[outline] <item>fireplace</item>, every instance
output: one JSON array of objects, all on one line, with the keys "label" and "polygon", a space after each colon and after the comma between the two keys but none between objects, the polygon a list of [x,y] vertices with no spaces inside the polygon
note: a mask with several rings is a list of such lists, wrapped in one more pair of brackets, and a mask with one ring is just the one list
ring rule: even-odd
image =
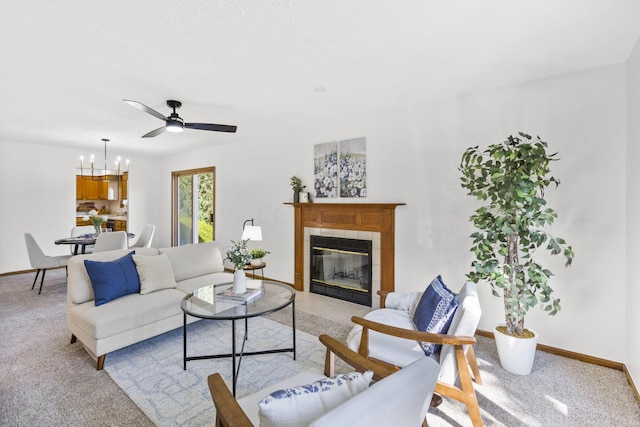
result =
[{"label": "fireplace", "polygon": [[309,240],[311,235],[320,235],[373,241],[372,286],[370,293],[373,297],[372,308],[379,308],[382,297],[376,298],[378,291],[391,292],[395,290],[394,279],[394,256],[395,208],[405,203],[285,203],[294,207],[294,288],[299,291],[310,292],[309,274],[308,270],[310,266]]},{"label": "fireplace", "polygon": [[330,296],[371,307],[372,261],[372,240],[365,240],[330,237],[311,235],[310,240],[310,259],[309,274],[310,292]]}]

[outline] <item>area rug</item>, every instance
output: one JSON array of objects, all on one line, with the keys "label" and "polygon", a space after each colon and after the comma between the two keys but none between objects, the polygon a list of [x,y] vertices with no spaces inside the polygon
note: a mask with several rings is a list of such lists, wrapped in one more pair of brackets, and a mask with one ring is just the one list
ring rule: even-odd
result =
[{"label": "area rug", "polygon": [[[107,356],[104,369],[116,383],[157,426],[199,426],[212,425],[215,418],[215,410],[207,384],[207,376],[218,371],[231,390],[231,358],[188,361],[187,370],[183,370],[183,341],[182,328],[172,331],[111,353]],[[316,337],[296,331],[296,360],[288,353],[248,356],[242,359],[237,385],[237,398],[255,392],[311,367],[322,370],[324,361],[325,349]],[[231,321],[212,321],[202,320],[188,326],[188,356],[225,353],[231,353]],[[292,347],[292,328],[258,316],[249,320],[249,337],[244,351],[254,351]],[[236,322],[236,344],[240,345],[245,322]]]}]

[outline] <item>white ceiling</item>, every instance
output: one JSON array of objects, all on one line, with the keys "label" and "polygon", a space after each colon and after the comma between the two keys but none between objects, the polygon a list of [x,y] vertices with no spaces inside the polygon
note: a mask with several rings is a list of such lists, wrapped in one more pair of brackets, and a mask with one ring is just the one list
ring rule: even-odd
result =
[{"label": "white ceiling", "polygon": [[[378,110],[417,103],[480,88],[517,83],[625,61],[640,34],[640,1],[618,0],[330,0],[99,0],[19,0],[3,2],[0,18],[1,49],[0,76],[0,140],[100,149],[102,137],[111,139],[110,147],[156,156],[196,147],[229,143],[280,130],[299,119],[352,111]],[[184,104],[179,113],[185,121],[238,125],[236,134],[192,130],[143,139],[139,136],[163,125],[161,121],[122,102],[123,98],[137,100],[168,116],[167,99],[178,99]]]}]

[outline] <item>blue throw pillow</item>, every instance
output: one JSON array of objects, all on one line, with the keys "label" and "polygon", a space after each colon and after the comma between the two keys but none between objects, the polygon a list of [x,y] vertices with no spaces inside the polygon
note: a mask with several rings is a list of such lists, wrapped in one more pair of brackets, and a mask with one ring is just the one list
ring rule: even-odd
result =
[{"label": "blue throw pillow", "polygon": [[[440,275],[432,281],[423,294],[417,306],[413,320],[414,324],[418,330],[436,334],[446,333],[448,330],[458,305],[458,296],[449,290],[443,282]],[[427,356],[431,356],[439,350],[440,345],[433,343],[421,343],[422,348]]]},{"label": "blue throw pillow", "polygon": [[84,260],[84,264],[90,279],[94,293],[95,306],[101,305],[118,298],[130,294],[140,292],[140,283],[135,264],[132,257],[135,252],[134,250],[120,259],[104,262],[88,260]]}]

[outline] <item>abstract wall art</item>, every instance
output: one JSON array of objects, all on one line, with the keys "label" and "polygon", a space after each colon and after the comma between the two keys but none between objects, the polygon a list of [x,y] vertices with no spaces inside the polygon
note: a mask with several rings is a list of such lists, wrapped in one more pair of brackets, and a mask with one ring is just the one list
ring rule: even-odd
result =
[{"label": "abstract wall art", "polygon": [[366,137],[340,141],[339,148],[339,173],[340,197],[359,198],[366,197]]}]

